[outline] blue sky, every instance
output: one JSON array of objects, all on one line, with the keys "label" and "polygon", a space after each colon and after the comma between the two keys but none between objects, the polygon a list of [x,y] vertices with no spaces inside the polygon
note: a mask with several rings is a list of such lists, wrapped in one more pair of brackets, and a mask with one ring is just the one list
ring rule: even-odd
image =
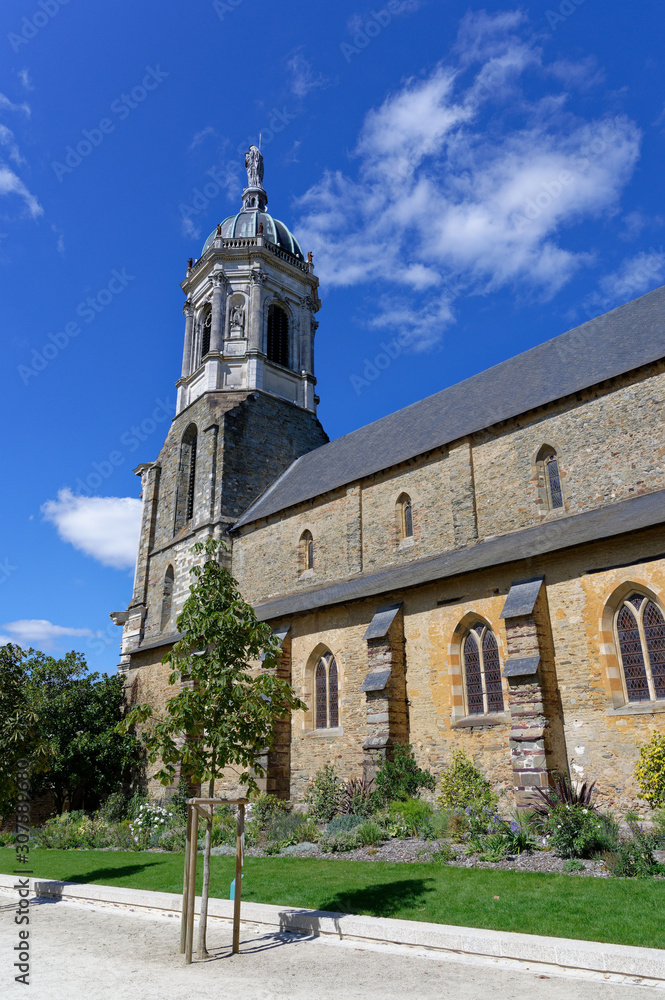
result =
[{"label": "blue sky", "polygon": [[261,132],[270,210],[293,228],[305,250],[313,249],[323,297],[316,356],[321,421],[333,438],[519,352],[665,282],[665,211],[662,175],[665,150],[665,82],[662,3],[645,0],[639,6],[591,0],[473,6],[453,0],[392,0],[388,3],[246,0],[87,3],[77,0],[4,0],[0,18],[0,258],[5,383],[2,399],[6,468],[0,549],[0,637],[58,653],[76,647],[96,670],[116,669],[119,635],[107,613],[126,607],[131,594],[139,482],[131,470],[156,457],[172,416],[184,333],[182,281],[188,256],[197,257],[207,234],[239,205],[243,179],[242,152]]}]

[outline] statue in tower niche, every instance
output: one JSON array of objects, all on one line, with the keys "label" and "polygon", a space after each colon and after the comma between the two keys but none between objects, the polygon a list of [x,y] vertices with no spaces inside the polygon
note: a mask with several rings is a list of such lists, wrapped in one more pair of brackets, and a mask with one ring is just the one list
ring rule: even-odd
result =
[{"label": "statue in tower niche", "polygon": [[235,304],[232,309],[230,316],[230,322],[231,336],[241,338],[244,334],[244,322],[245,324],[244,308],[239,304]]},{"label": "statue in tower niche", "polygon": [[264,172],[264,164],[263,157],[259,149],[256,145],[252,144],[249,149],[245,154],[245,166],[247,170],[248,180],[248,187],[262,187]]}]

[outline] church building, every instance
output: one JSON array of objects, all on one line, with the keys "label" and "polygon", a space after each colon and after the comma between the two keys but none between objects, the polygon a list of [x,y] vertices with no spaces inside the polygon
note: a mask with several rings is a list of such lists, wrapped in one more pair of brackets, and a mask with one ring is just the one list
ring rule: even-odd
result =
[{"label": "church building", "polygon": [[[111,615],[124,628],[120,666],[130,698],[162,704],[172,691],[162,657],[179,637],[175,621],[189,592],[193,543],[221,537],[231,544],[230,569],[260,619],[270,623],[282,642],[281,669],[307,707],[282,725],[268,763],[267,790],[299,802],[318,769],[329,762],[344,779],[372,773],[396,742],[411,742],[420,764],[438,774],[460,748],[519,805],[529,805],[535,787],[547,785],[554,771],[597,783],[600,805],[623,810],[639,806],[633,773],[639,745],[665,726],[665,286],[331,443],[317,418],[314,346],[320,300],[314,266],[287,227],[268,213],[261,152],[251,146],[241,210],[215,228],[183,280],[185,327],[176,416],[156,461],[141,465],[143,512],[133,595],[128,610]],[[222,795],[236,790],[231,777],[218,788]]]}]

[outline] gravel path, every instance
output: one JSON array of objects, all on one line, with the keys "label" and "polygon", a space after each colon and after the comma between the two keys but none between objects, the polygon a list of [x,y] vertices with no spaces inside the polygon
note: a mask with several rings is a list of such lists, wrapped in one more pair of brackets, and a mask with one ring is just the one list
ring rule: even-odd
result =
[{"label": "gravel path", "polygon": [[32,965],[29,993],[13,981],[12,952],[17,932],[12,918],[16,901],[0,893],[0,995],[4,998],[29,996],[34,1000],[226,1000],[443,1000],[478,1000],[489,995],[495,1000],[639,1000],[650,987],[609,981],[599,973],[562,974],[550,969],[525,970],[497,960],[468,960],[459,956],[426,956],[412,949],[383,945],[368,950],[353,943],[256,932],[243,924],[240,956],[230,956],[230,930],[214,921],[209,931],[210,960],[184,968],[179,951],[179,922],[163,915],[65,902],[37,902],[31,906],[30,934]]}]

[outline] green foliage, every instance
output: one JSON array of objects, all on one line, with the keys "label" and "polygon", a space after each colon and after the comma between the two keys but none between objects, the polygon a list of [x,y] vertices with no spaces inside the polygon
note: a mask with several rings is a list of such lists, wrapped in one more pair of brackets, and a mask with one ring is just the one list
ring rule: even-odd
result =
[{"label": "green foliage", "polygon": [[308,788],[305,799],[315,819],[321,822],[328,822],[341,811],[341,807],[345,790],[344,784],[337,776],[333,766],[327,764],[316,773],[313,783]]},{"label": "green foliage", "polygon": [[352,779],[346,782],[340,808],[343,813],[352,814],[368,818],[372,816],[375,810],[375,783],[373,779],[367,779],[364,775],[362,779]]},{"label": "green foliage", "polygon": [[268,853],[277,853],[286,847],[305,842],[315,842],[319,836],[318,828],[312,819],[300,813],[290,813],[280,812],[275,814],[265,832],[265,839],[264,850]]},{"label": "green foliage", "polygon": [[456,852],[447,844],[442,844],[437,850],[432,853],[431,857],[433,861],[437,861],[445,863],[449,863],[456,860],[457,856]]},{"label": "green foliage", "polygon": [[563,865],[563,871],[570,873],[583,872],[587,869],[581,860],[574,858],[568,858]]},{"label": "green foliage", "polygon": [[613,851],[617,842],[617,824],[608,816],[599,814],[592,809],[579,805],[570,805],[561,803],[549,811],[545,824],[550,846],[565,858],[587,858],[604,851]]},{"label": "green foliage", "polygon": [[216,806],[214,810],[211,837],[211,846],[231,845],[235,845],[237,837],[237,821],[235,813],[231,807],[227,805]]},{"label": "green foliage", "polygon": [[330,835],[355,829],[363,823],[363,817],[352,814],[342,814],[334,817],[326,826],[326,834]]},{"label": "green foliage", "polygon": [[286,813],[290,811],[291,807],[290,803],[271,794],[262,793],[252,802],[252,814],[261,829],[268,827],[278,815]]},{"label": "green foliage", "polygon": [[385,839],[385,833],[379,824],[371,820],[365,820],[356,828],[355,832],[358,843],[363,846],[376,847]]},{"label": "green foliage", "polygon": [[[136,736],[128,732],[119,733],[116,728],[124,715],[123,683],[119,676],[102,676],[88,673],[84,658],[73,651],[59,660],[33,649],[21,654],[20,664],[7,653],[13,647],[0,647],[0,677],[8,667],[8,678],[0,682],[0,704],[3,700],[2,689],[8,698],[7,685],[21,673],[23,688],[23,702],[20,711],[28,716],[37,751],[31,758],[31,789],[33,795],[51,792],[59,813],[69,801],[70,809],[92,808],[121,785],[128,786],[140,777],[141,749]],[[0,745],[0,760],[6,761]]]},{"label": "green foliage", "polygon": [[16,779],[20,761],[29,759],[32,773],[45,763],[47,752],[39,730],[39,719],[32,701],[29,683],[30,675],[25,659],[27,655],[18,645],[7,644],[0,647],[0,815],[9,816],[14,810],[18,788]]},{"label": "green foliage", "polygon": [[665,806],[665,735],[656,732],[649,741],[639,748],[639,755],[634,774],[642,796],[653,808]]},{"label": "green foliage", "polygon": [[119,822],[127,817],[128,800],[123,791],[119,790],[110,794],[103,803],[98,812],[101,817],[108,822]]},{"label": "green foliage", "polygon": [[427,838],[433,836],[434,830],[432,819],[433,811],[430,805],[422,800],[412,798],[402,801],[393,801],[388,804],[388,810],[391,821],[403,828],[408,836]]},{"label": "green foliage", "polygon": [[36,846],[53,849],[71,849],[116,847],[130,849],[133,845],[127,822],[109,823],[98,815],[89,818],[83,811],[68,812],[53,817],[46,822],[42,828],[36,831]]},{"label": "green foliage", "polygon": [[441,792],[438,803],[443,806],[451,806],[458,810],[462,810],[469,806],[480,807],[485,806],[492,811],[496,810],[498,798],[491,788],[490,783],[484,775],[466,755],[460,750],[454,750],[452,754],[452,764],[442,772],[440,783]]},{"label": "green foliage", "polygon": [[321,850],[327,853],[341,853],[351,851],[358,848],[360,845],[357,830],[349,830],[330,835],[327,834],[319,838],[319,846]]},{"label": "green foliage", "polygon": [[585,782],[580,785],[573,785],[569,778],[566,774],[558,773],[554,775],[552,788],[543,789],[538,787],[534,788],[541,801],[536,811],[542,815],[547,815],[549,811],[561,804],[572,806],[579,806],[590,810],[595,808],[592,801],[595,785],[595,781],[590,784]]},{"label": "green foliage", "polygon": [[663,872],[663,867],[656,862],[653,852],[658,842],[658,837],[643,831],[637,822],[629,823],[631,834],[629,838],[621,840],[613,851],[609,851],[604,854],[605,865],[614,876],[644,878],[652,877]]},{"label": "green foliage", "polygon": [[182,825],[186,827],[187,821],[187,801],[190,797],[189,780],[181,773],[176,790],[168,802],[169,810],[173,815]]},{"label": "green foliage", "polygon": [[[158,716],[151,704],[138,705],[129,713],[127,724],[145,726],[143,737],[151,762],[161,762],[156,777],[164,784],[171,783],[181,763],[193,783],[208,782],[211,790],[215,780],[226,767],[240,768],[237,782],[258,793],[256,777],[266,774],[262,760],[275,741],[275,722],[306,705],[296,698],[288,681],[277,676],[275,669],[282,654],[279,641],[268,624],[259,622],[251,605],[244,601],[231,574],[219,563],[227,546],[214,539],[193,546],[194,556],[206,555],[205,562],[194,565],[190,571],[195,579],[176,626],[185,635],[163,659],[172,667],[169,681],[179,692],[167,700],[164,713]],[[263,657],[263,669],[257,672],[249,665]]]},{"label": "green foliage", "polygon": [[510,852],[505,832],[497,832],[488,834],[482,838],[480,845],[479,860],[491,862],[498,862],[504,859]]},{"label": "green foliage", "polygon": [[376,780],[376,799],[381,805],[394,800],[404,800],[416,796],[421,789],[434,790],[436,782],[434,775],[430,772],[419,767],[414,757],[411,744],[397,744],[393,747],[393,761],[386,760],[377,773]]},{"label": "green foliage", "polygon": [[164,829],[159,838],[158,846],[163,849],[169,851],[184,852],[186,844],[186,826],[179,826],[171,826]]}]

